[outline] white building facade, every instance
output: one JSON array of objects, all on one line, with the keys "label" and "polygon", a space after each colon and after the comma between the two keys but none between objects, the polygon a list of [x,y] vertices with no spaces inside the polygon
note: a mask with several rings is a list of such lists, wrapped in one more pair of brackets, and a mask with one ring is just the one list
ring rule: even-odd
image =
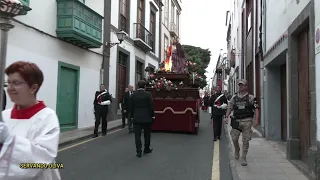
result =
[{"label": "white building facade", "polygon": [[161,27],[160,23],[161,15],[161,11],[162,4],[160,0],[111,0],[111,33],[110,42],[118,42],[116,33],[122,30],[126,32],[127,36],[123,42],[119,45],[110,48],[109,89],[114,99],[112,109],[113,116],[111,118],[116,119],[120,118],[121,113],[119,108],[119,104],[121,101],[126,88],[130,84],[136,87],[138,81],[146,77],[145,69],[148,67],[152,70],[157,69],[160,61],[161,51],[160,33]]},{"label": "white building facade", "polygon": [[176,37],[178,38],[180,43],[181,43],[181,21],[182,1],[180,0],[162,0],[163,4],[164,4],[162,13],[161,42],[162,42],[161,49],[161,60],[164,60],[166,57],[166,50],[172,43],[173,38]]},{"label": "white building facade", "polygon": [[228,83],[228,91],[232,94],[234,94],[238,89],[237,83],[238,79],[243,76],[242,75],[243,71],[241,71],[241,54],[242,50],[241,41],[241,24],[241,18],[242,2],[233,0],[231,4],[231,6],[230,11],[227,12],[226,17],[226,25],[228,26],[227,39],[227,59],[230,66],[230,73]]},{"label": "white building facade", "polygon": [[291,1],[278,1],[274,0],[264,4],[265,9],[264,40],[264,56],[263,60],[264,70],[264,81],[263,85],[264,91],[264,106],[265,132],[265,136],[270,139],[287,141],[287,157],[291,160],[298,160],[309,167],[308,171],[310,179],[317,179],[315,174],[316,170],[315,164],[318,160],[316,154],[318,150],[317,141],[317,125],[316,108],[315,63],[315,46],[314,39],[315,35],[314,8],[314,2],[309,0]]},{"label": "white building facade", "polygon": [[317,51],[320,43],[320,26],[316,28],[314,26],[320,24],[320,19],[318,13],[320,2],[319,0],[299,0],[295,1],[289,0],[280,1],[276,0],[243,0],[241,1],[234,1],[228,16],[229,26],[227,38],[228,44],[228,58],[231,64],[231,69],[229,82],[231,91],[235,91],[235,80],[239,78],[244,78],[248,80],[249,84],[249,92],[257,97],[261,111],[261,117],[260,124],[262,133],[267,139],[285,141],[287,146],[287,157],[298,166],[303,165],[300,169],[305,169],[311,179],[319,179],[317,170],[319,166],[316,154],[318,150],[317,142],[320,140],[319,125],[316,110],[319,99],[316,94],[320,86],[315,80],[320,74],[318,63],[314,58],[319,56]]},{"label": "white building facade", "polygon": [[[94,122],[93,107],[94,92],[99,89],[99,76],[102,57],[103,7],[103,1],[88,0],[84,3],[79,1],[67,0],[21,0],[33,9],[25,16],[15,18],[14,27],[9,33],[7,59],[6,66],[20,60],[29,61],[37,64],[44,73],[44,82],[37,96],[38,100],[43,100],[47,106],[57,111],[61,126],[62,131],[92,126]],[[7,108],[13,107],[13,104],[8,99]],[[91,17],[90,21],[85,18],[85,16]]]}]

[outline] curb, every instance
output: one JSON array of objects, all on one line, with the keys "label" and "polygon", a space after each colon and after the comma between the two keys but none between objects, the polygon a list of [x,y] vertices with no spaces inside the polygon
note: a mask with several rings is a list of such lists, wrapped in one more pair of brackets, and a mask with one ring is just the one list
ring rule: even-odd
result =
[{"label": "curb", "polygon": [[[72,139],[68,140],[64,142],[60,143],[59,144],[58,148],[61,148],[65,146],[79,142],[89,138],[92,137],[92,134],[87,134],[89,135],[86,135]],[[116,126],[109,129],[106,130],[108,131],[113,131],[119,128],[120,127],[122,126],[120,125],[118,126]],[[101,135],[101,131],[99,131],[98,134]]]},{"label": "curb", "polygon": [[241,180],[238,174],[238,172],[236,168],[236,163],[233,157],[233,146],[231,138],[227,128],[228,128],[228,124],[225,124],[224,127],[225,135],[228,142],[229,151],[228,156],[229,154],[229,163],[231,171],[232,177],[233,180]]}]

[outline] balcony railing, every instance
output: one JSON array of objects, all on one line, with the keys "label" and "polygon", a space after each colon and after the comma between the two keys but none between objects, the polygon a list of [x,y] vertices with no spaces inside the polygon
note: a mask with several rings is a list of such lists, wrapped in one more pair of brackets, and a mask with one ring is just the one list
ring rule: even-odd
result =
[{"label": "balcony railing", "polygon": [[170,27],[169,31],[170,29],[170,34],[173,36],[178,36],[178,30],[177,25],[173,22],[171,22]]},{"label": "balcony railing", "polygon": [[152,33],[148,31],[142,23],[134,23],[134,40],[135,44],[141,48],[146,51],[148,51],[152,50],[154,42],[153,41],[153,37]]}]

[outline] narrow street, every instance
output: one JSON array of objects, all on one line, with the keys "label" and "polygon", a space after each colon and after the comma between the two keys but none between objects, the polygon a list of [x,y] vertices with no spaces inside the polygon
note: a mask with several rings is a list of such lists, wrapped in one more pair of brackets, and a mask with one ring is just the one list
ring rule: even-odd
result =
[{"label": "narrow street", "polygon": [[[83,143],[76,144],[65,147],[60,150],[57,160],[58,163],[63,163],[66,168],[60,171],[63,180],[124,180],[128,179],[135,180],[208,180],[215,179],[232,180],[228,162],[228,155],[227,142],[224,137],[219,143],[219,150],[215,150],[216,154],[213,159],[214,145],[212,138],[212,127],[207,113],[201,113],[201,117],[200,130],[198,135],[186,134],[160,133],[152,133],[152,147],[154,150],[152,154],[146,155],[140,159],[135,156],[134,134],[128,134],[126,129],[110,133],[106,136]],[[212,174],[214,170],[219,170],[220,174],[216,171]]]}]

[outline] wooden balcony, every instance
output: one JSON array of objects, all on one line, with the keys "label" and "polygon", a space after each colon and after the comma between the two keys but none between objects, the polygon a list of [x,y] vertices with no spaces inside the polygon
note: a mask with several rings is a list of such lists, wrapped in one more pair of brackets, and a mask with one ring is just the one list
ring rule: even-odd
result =
[{"label": "wooden balcony", "polygon": [[70,43],[80,47],[89,49],[90,48],[100,48],[102,44],[102,21],[103,17],[93,10],[88,7],[83,3],[78,0],[57,0],[57,27],[56,32],[58,37]]}]

